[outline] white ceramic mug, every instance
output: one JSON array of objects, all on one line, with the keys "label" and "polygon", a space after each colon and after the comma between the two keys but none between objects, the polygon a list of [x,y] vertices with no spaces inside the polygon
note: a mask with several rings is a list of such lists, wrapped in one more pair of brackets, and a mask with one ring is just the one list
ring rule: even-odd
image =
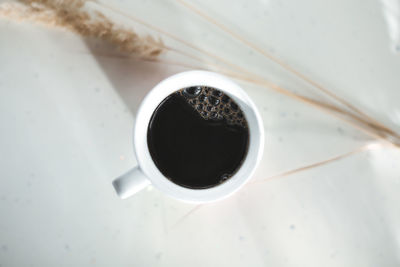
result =
[{"label": "white ceramic mug", "polygon": [[[236,84],[224,76],[212,72],[202,71],[186,71],[172,76],[162,81],[151,90],[144,99],[137,112],[136,121],[133,133],[134,147],[138,165],[113,181],[114,188],[119,196],[124,199],[136,193],[150,184],[171,197],[188,202],[199,203],[209,202],[221,199],[229,196],[241,188],[252,176],[262,156],[264,143],[264,134],[262,121],[256,107],[244,90]],[[191,189],[177,185],[165,177],[156,166],[151,157],[147,143],[147,136],[148,126],[153,113],[159,104],[168,96],[177,90],[192,86],[208,86],[222,91],[234,100],[240,107],[247,121],[249,129],[249,144],[247,154],[241,166],[232,177],[223,183],[211,188],[203,189]]]}]

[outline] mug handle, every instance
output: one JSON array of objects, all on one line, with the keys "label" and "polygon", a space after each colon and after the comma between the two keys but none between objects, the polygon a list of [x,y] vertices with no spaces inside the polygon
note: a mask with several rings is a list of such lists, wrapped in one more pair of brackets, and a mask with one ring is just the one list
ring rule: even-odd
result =
[{"label": "mug handle", "polygon": [[133,195],[143,189],[149,185],[150,185],[150,181],[148,179],[139,167],[140,166],[136,166],[124,174],[115,179],[112,183],[118,195],[121,199],[125,199]]}]

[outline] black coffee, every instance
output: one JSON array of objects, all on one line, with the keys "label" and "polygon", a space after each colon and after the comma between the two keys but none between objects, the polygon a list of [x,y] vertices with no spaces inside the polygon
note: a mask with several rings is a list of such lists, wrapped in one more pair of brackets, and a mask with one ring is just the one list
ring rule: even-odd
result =
[{"label": "black coffee", "polygon": [[249,134],[246,120],[237,104],[229,97],[220,91],[209,87],[198,86],[182,89],[170,95],[162,101],[152,115],[148,129],[147,142],[153,160],[161,173],[173,182],[181,186],[194,189],[201,189],[213,187],[222,183],[231,177],[241,165],[246,155],[249,141]]}]

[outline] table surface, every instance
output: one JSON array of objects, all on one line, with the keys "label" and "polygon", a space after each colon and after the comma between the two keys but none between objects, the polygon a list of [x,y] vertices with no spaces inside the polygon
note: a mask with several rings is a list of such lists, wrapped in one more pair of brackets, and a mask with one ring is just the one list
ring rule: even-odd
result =
[{"label": "table surface", "polygon": [[[155,63],[106,55],[98,52],[99,46],[68,31],[0,19],[0,266],[307,266],[398,266],[400,262],[400,150],[385,148],[358,153],[338,161],[282,178],[247,185],[234,196],[216,203],[198,206],[171,199],[150,186],[130,199],[120,201],[110,184],[113,179],[137,164],[132,149],[132,130],[138,105],[149,90],[162,79],[187,68],[166,62],[177,60],[194,67],[200,65],[170,51],[161,57],[165,62]],[[254,43],[394,129],[400,132],[400,0],[282,1],[263,0],[253,1],[209,1],[190,1],[195,6],[248,41]],[[351,151],[374,140],[338,119],[266,88],[241,83],[261,112],[266,132],[264,156],[252,182]],[[315,90],[269,60],[191,12],[177,1],[114,1],[106,2],[185,40],[296,92],[315,95]],[[108,10],[104,10],[125,26],[163,39],[166,44],[185,49],[169,38],[141,26]],[[206,63],[208,58],[191,50]],[[88,8],[99,8],[91,2]]]}]

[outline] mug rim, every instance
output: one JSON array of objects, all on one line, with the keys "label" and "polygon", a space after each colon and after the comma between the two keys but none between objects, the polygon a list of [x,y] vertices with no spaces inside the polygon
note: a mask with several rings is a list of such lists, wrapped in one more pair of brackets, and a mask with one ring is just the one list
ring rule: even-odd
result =
[{"label": "mug rim", "polygon": [[[212,72],[199,70],[193,70],[176,74],[163,80],[150,90],[143,100],[138,110],[135,124],[133,132],[133,144],[136,157],[139,167],[150,181],[153,186],[170,196],[187,202],[200,203],[208,202],[218,200],[229,196],[241,188],[252,176],[262,156],[264,143],[264,131],[261,118],[256,107],[249,97],[241,87],[226,77],[222,75]],[[247,121],[249,129],[249,143],[246,155],[241,165],[234,175],[224,182],[211,188],[201,189],[192,189],[184,187],[174,183],[162,174],[155,164],[152,158],[148,147],[147,140],[148,125],[153,114],[160,103],[168,96],[176,91],[191,86],[206,86],[215,88],[224,92],[238,104],[242,111]]]}]

